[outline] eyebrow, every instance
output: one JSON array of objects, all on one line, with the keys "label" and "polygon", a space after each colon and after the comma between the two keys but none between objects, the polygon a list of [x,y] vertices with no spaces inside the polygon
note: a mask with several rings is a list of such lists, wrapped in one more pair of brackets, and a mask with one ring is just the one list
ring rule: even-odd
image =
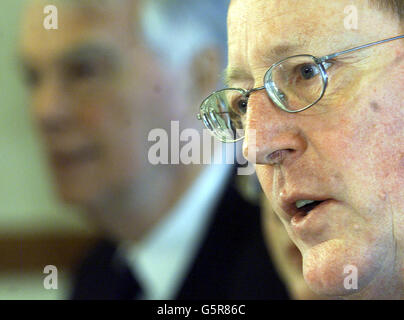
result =
[{"label": "eyebrow", "polygon": [[240,81],[242,80],[251,79],[253,78],[251,74],[243,69],[229,66],[223,72],[223,81],[226,87],[231,87],[232,83],[238,80]]},{"label": "eyebrow", "polygon": [[[97,57],[106,58],[110,61],[111,65],[116,65],[119,61],[118,57],[116,53],[113,49],[106,46],[102,44],[93,42],[95,43],[85,43],[77,45],[63,53],[55,60],[60,63],[68,63],[74,61],[87,60],[91,60]],[[24,69],[33,65],[33,61],[31,57],[23,52],[17,52],[17,58]]]},{"label": "eyebrow", "polygon": [[294,44],[283,44],[272,47],[263,55],[262,59],[267,63],[271,65],[282,59],[292,55],[298,54],[298,53],[302,54],[304,52],[298,52],[299,49],[306,47],[306,43],[298,45]]},{"label": "eyebrow", "polygon": [[109,48],[102,44],[96,43],[85,43],[80,45],[76,46],[62,55],[58,60],[61,62],[66,62],[78,60],[85,60],[92,59],[95,57],[103,57],[108,58],[109,61],[116,62],[119,60],[116,54],[113,49]]},{"label": "eyebrow", "polygon": [[[297,51],[302,48],[302,45],[284,44],[286,45],[277,45],[271,48],[261,56],[262,62],[269,68],[273,64],[282,59],[292,55],[297,54]],[[224,83],[227,87],[230,87],[232,83],[236,81],[249,80],[253,79],[253,75],[242,68],[229,66],[224,71],[222,76]]]}]

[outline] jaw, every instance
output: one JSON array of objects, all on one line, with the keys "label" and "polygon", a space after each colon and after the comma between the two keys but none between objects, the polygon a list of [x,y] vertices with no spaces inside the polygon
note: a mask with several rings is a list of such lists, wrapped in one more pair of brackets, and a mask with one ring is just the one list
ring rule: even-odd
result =
[{"label": "jaw", "polygon": [[[318,294],[323,295],[337,297],[342,297],[345,299],[399,299],[403,297],[403,282],[404,278],[400,268],[397,264],[397,253],[394,246],[382,246],[382,244],[374,243],[370,244],[343,240],[339,239],[334,239],[322,243],[307,250],[304,250],[303,257],[303,273],[305,280],[311,289]],[[398,262],[402,266],[402,260]]]}]

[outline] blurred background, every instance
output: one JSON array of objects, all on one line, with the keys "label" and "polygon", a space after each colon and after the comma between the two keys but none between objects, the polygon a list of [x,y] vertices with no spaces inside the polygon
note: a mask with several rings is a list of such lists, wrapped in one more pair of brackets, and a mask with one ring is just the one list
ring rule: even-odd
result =
[{"label": "blurred background", "polygon": [[[102,240],[103,234],[86,220],[80,210],[63,204],[58,199],[56,192],[56,185],[45,157],[46,155],[39,131],[35,125],[29,109],[30,101],[24,80],[23,64],[18,49],[22,10],[28,0],[2,0],[0,4],[0,132],[0,300],[9,299],[66,299],[70,296],[73,270],[95,244]],[[135,139],[125,140],[114,134],[118,142],[110,145],[123,145],[123,150],[129,149],[139,153],[136,157],[146,160],[146,136],[151,128],[162,128],[172,120],[179,120],[189,128],[202,128],[194,115],[200,102],[214,89],[220,79],[220,72],[224,66],[225,49],[226,43],[224,18],[227,7],[227,0],[219,2],[214,1],[184,5],[187,10],[202,12],[198,21],[194,19],[178,19],[188,27],[183,28],[181,24],[169,23],[173,16],[179,15],[177,5],[171,3],[168,7],[171,19],[167,19],[163,24],[160,16],[144,15],[148,20],[149,41],[154,49],[160,55],[151,55],[144,42],[139,41],[135,52],[123,50],[130,59],[129,65],[136,71],[132,82],[122,76],[125,72],[108,73],[109,68],[101,68],[108,76],[95,83],[95,91],[91,91],[91,86],[83,79],[84,86],[80,87],[80,78],[72,80],[72,88],[82,88],[62,97],[69,97],[67,106],[79,106],[74,112],[78,114],[84,110],[95,119],[107,119],[113,130],[109,134],[124,130],[126,125],[139,131]],[[177,236],[187,230],[195,238],[199,231],[204,230],[204,223],[195,222],[195,204],[185,192],[201,169],[193,166],[159,166],[154,166],[148,163],[131,169],[136,176],[137,185],[126,193],[118,189],[121,197],[107,197],[104,205],[107,216],[102,216],[101,212],[97,212],[92,218],[98,217],[106,227],[119,234],[117,237],[124,246],[129,237],[129,242],[154,243],[143,234],[161,218],[162,222],[155,229],[154,234],[164,234],[165,230],[162,226],[181,226],[172,232]],[[266,298],[286,299],[286,293],[272,266],[263,241],[260,237],[261,228],[258,204],[261,198],[261,190],[256,179],[239,179],[237,189],[246,193],[243,198],[250,199],[248,209],[237,209],[244,212],[246,221],[232,219],[234,230],[220,229],[225,239],[231,234],[243,240],[229,244],[222,240],[223,251],[231,257],[235,257],[248,265],[247,270],[261,280],[256,282],[253,277],[245,283],[252,293],[262,285]],[[291,297],[295,299],[317,299],[306,286],[302,278],[300,254],[288,238],[283,227],[268,206],[265,227],[269,226],[266,239],[276,268],[289,289]],[[224,187],[229,169],[219,168],[220,176],[213,171],[202,180],[209,187],[201,188],[202,184],[191,195],[208,202],[209,206],[200,205],[202,216],[208,216],[214,209],[209,207],[222,194],[215,191],[211,184],[217,183],[217,191]],[[71,192],[70,196],[90,200],[92,187],[95,191],[103,180],[92,179],[91,170],[83,169],[80,173],[81,181],[62,166],[60,171],[68,177],[75,177],[72,184],[67,183],[67,190]],[[51,70],[47,52],[52,58],[52,51],[46,45],[42,46],[36,44],[43,40],[43,34],[36,32],[28,22],[24,33],[30,34],[24,38],[31,46],[31,51],[45,61],[41,67],[45,70]],[[161,267],[162,272],[158,271],[161,280],[161,274],[165,274],[173,254],[182,243],[191,242],[174,236],[169,252],[165,246],[158,247],[156,265]],[[127,178],[125,163],[115,163],[121,158],[132,157],[118,148],[117,156],[106,171],[102,166],[95,178],[117,169],[119,179]],[[72,34],[80,37],[84,32],[77,23],[72,23],[77,27],[74,32],[70,26],[56,37],[52,38],[54,42],[45,42],[50,46],[67,41]],[[57,290],[44,288],[44,281],[48,275],[43,270],[48,265],[57,266]],[[123,100],[110,100],[105,98],[115,98],[114,94],[108,93],[111,88],[119,97],[121,86],[124,93],[130,96],[130,122],[124,117],[118,117],[125,111]],[[226,274],[233,274],[238,280],[240,271],[235,269],[229,273],[230,268],[238,264],[231,260],[229,265],[224,265],[223,274],[218,273],[213,259],[208,257],[209,262],[207,268],[220,278]],[[68,93],[68,85],[54,86],[54,79],[50,76],[47,83],[53,91],[56,86],[59,91],[50,96],[55,98],[56,104],[61,110],[66,106],[58,100],[60,92]],[[224,207],[225,211],[217,215],[236,214],[230,205],[235,202],[236,196],[232,195]],[[171,40],[167,36],[166,25],[172,26],[170,36],[182,32],[173,51]],[[101,130],[91,131],[92,127],[86,123],[84,127],[97,137],[106,132],[108,139],[108,126],[100,126]],[[211,28],[205,27],[206,11],[211,14],[210,21],[222,26],[221,33],[216,31],[216,24]],[[221,255],[217,248],[220,241],[215,239],[208,251],[214,255]],[[189,208],[180,202],[179,208],[172,206],[180,195],[188,201]],[[78,62],[79,68],[59,68],[63,70],[72,69],[79,74],[85,74],[92,69],[81,68]],[[244,245],[252,255],[244,259],[239,246]],[[91,109],[82,102],[91,97],[97,108]],[[123,34],[131,34],[118,23],[117,30]],[[43,17],[42,12],[36,10],[37,16],[33,15],[35,21]],[[214,294],[218,286],[216,279],[211,285],[215,288],[208,293]],[[93,29],[99,21],[94,19],[93,24],[89,23],[89,30]],[[192,215],[179,216],[183,221],[174,217],[189,211]],[[111,29],[107,23],[105,29],[100,29],[107,34]],[[197,227],[195,233],[190,227],[192,220]],[[125,205],[136,215],[127,215]],[[127,148],[127,141],[134,143],[135,148]],[[119,82],[119,74],[124,78],[126,86]],[[46,121],[41,121],[45,131],[49,129]],[[205,8],[203,12],[200,8],[195,11],[193,5],[198,5]],[[213,230],[219,225],[216,220],[212,220]],[[161,258],[162,252],[168,257],[164,263]],[[258,254],[250,249],[253,247],[259,248]],[[48,100],[42,100],[40,107],[47,104]],[[131,63],[135,56],[139,65]],[[105,118],[96,111],[103,110]],[[191,293],[197,292],[193,283]],[[245,223],[253,223],[252,227],[246,227]],[[87,16],[83,15],[83,19],[85,27]],[[30,76],[29,70],[25,70],[25,76]],[[199,277],[200,282],[205,283],[204,277]],[[136,197],[134,211],[131,206]],[[172,215],[176,220],[178,224],[173,224]],[[241,238],[242,231],[246,233],[245,238]],[[117,254],[111,258],[111,266]],[[90,141],[92,136],[83,135]],[[167,212],[168,220],[162,218]],[[159,1],[160,5],[164,6],[165,1]],[[254,267],[263,267],[256,272]],[[244,219],[244,215],[239,215],[238,219]],[[105,54],[108,59],[114,55]],[[253,226],[258,232],[251,232]],[[101,275],[96,280],[106,278]],[[127,160],[130,164],[137,161]],[[118,21],[114,15],[112,21]],[[229,225],[223,218],[224,225]],[[246,191],[252,189],[251,195]],[[230,284],[237,282],[231,279]],[[110,114],[118,114],[116,118]],[[54,113],[59,116],[64,113]],[[139,234],[134,231],[140,229]],[[123,14],[118,11],[114,14]],[[198,25],[202,20],[204,24]],[[118,122],[123,119],[125,123]]]},{"label": "blurred background", "polygon": [[[65,297],[68,291],[70,269],[89,247],[94,243],[96,235],[93,228],[83,220],[77,209],[66,207],[56,199],[50,173],[46,165],[39,138],[27,109],[27,93],[23,85],[19,68],[16,48],[21,11],[24,0],[1,0],[0,5],[0,101],[1,105],[0,132],[0,299],[57,299]],[[44,278],[48,275],[43,273],[44,262],[58,266],[58,290],[45,290],[43,284]]]}]

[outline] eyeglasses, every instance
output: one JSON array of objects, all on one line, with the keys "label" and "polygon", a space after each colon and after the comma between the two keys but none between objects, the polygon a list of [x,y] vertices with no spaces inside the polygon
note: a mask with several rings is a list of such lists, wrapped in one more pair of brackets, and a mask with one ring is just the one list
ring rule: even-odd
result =
[{"label": "eyeglasses", "polygon": [[379,44],[403,38],[403,35],[374,42],[370,43],[321,57],[316,57],[311,55],[305,54],[288,57],[274,64],[269,68],[264,77],[264,86],[248,90],[237,88],[227,88],[214,92],[203,101],[200,107],[200,111],[197,116],[204,124],[213,136],[223,142],[235,142],[244,138],[245,132],[243,126],[247,110],[249,96],[254,92],[265,89],[269,97],[276,106],[289,113],[295,113],[304,111],[319,102],[325,94],[329,79],[327,71],[333,63],[331,60],[341,55],[345,54]]}]

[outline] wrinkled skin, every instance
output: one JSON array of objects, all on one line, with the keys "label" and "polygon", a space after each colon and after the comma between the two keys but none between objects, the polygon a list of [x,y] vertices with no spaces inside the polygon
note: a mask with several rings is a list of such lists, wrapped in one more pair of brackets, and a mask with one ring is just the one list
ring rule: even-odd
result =
[{"label": "wrinkled skin", "polygon": [[[404,82],[404,39],[391,42],[356,52],[337,59],[329,70],[330,84],[325,96],[319,103],[304,112],[293,114],[287,113],[275,107],[264,90],[253,93],[249,100],[245,124],[247,131],[243,150],[246,157],[255,162],[258,177],[271,206],[285,226],[290,237],[302,253],[304,278],[311,289],[319,294],[356,299],[371,298],[404,299],[403,247],[404,243],[404,116],[403,102]],[[319,56],[402,34],[398,19],[387,13],[368,7],[367,1],[338,1],[232,0],[228,16],[229,52],[228,80],[230,86],[249,89],[263,85],[264,74],[271,64],[294,54],[311,54]],[[328,200],[303,219],[292,217],[281,205],[293,199]],[[344,29],[345,7],[354,4],[359,12],[358,30]],[[358,289],[347,289],[344,285],[346,265],[354,265],[358,271]],[[278,45],[294,47],[289,51],[274,49]],[[255,132],[255,140],[248,131]]]}]

